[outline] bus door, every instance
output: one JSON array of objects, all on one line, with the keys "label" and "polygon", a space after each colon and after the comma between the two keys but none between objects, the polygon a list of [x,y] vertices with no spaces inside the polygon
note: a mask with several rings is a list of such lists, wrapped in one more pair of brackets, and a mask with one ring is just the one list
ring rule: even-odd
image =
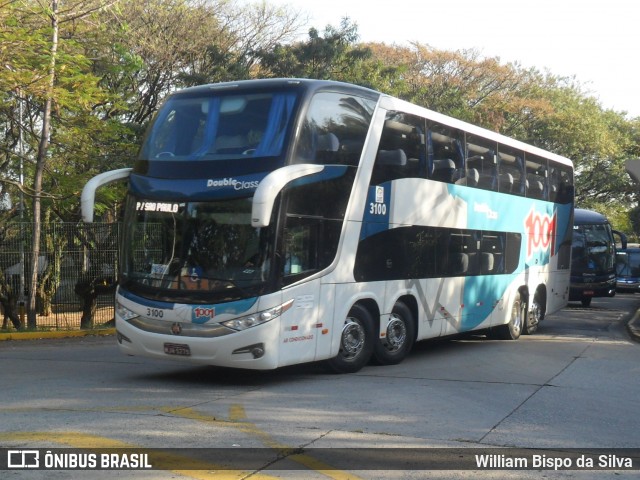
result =
[{"label": "bus door", "polygon": [[323,328],[319,319],[319,310],[324,307],[320,294],[320,283],[318,279],[308,281],[304,280],[317,271],[323,262],[319,258],[322,246],[323,219],[316,217],[299,217],[289,216],[286,221],[281,252],[279,257],[283,288],[283,301],[294,299],[293,306],[282,319],[281,332],[280,365],[284,365],[311,361],[315,360],[318,337]]}]

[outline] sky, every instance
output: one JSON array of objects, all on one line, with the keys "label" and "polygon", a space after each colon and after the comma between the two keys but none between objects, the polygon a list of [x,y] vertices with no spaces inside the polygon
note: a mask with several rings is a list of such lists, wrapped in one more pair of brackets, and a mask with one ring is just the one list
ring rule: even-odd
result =
[{"label": "sky", "polygon": [[561,76],[575,77],[586,93],[598,99],[603,108],[627,113],[629,118],[640,117],[640,22],[640,1],[632,0],[384,0],[267,0],[268,4],[285,5],[309,18],[308,26],[322,31],[327,24],[338,27],[342,17],[348,17],[357,24],[361,42],[375,41],[401,45],[416,41],[443,50],[476,49],[485,57],[499,57],[502,63],[517,62],[524,68],[532,67]]}]

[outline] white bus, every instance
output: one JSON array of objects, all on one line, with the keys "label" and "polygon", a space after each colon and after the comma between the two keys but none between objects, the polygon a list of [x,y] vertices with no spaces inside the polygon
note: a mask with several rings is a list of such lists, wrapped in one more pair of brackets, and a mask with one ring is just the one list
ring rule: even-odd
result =
[{"label": "white bus", "polygon": [[170,96],[153,120],[133,168],[107,172],[89,181],[82,194],[84,220],[92,220],[95,188],[114,179],[127,178],[129,184],[116,304],[117,340],[123,353],[203,364],[254,369],[271,369],[287,365],[324,360],[337,372],[355,372],[371,361],[381,364],[397,364],[409,353],[415,341],[473,331],[486,332],[493,338],[516,339],[523,333],[533,333],[544,316],[563,307],[568,301],[573,207],[573,168],[568,159],[372,90],[338,82],[296,79],[269,79],[189,87]]}]

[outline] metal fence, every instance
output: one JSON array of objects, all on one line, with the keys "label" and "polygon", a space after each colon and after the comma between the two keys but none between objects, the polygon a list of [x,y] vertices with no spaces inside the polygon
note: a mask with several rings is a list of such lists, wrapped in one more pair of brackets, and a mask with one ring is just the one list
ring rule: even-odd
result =
[{"label": "metal fence", "polygon": [[[114,317],[114,294],[118,257],[118,243],[120,224],[116,223],[107,224],[53,223],[42,228],[38,266],[37,329],[69,329],[98,327],[109,323]],[[26,325],[26,318],[23,305],[28,301],[33,223],[7,223],[0,226],[0,310],[2,314],[4,329],[14,324],[16,316]]]}]

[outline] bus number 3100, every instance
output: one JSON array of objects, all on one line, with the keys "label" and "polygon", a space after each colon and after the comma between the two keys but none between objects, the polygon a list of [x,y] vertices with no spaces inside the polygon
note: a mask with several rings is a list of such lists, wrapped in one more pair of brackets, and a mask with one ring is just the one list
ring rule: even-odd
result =
[{"label": "bus number 3100", "polygon": [[147,309],[147,317],[152,318],[163,318],[164,313],[162,309],[148,308]]},{"label": "bus number 3100", "polygon": [[374,202],[370,203],[370,211],[369,213],[373,215],[386,215],[387,209],[386,204],[382,203],[372,203]]}]

